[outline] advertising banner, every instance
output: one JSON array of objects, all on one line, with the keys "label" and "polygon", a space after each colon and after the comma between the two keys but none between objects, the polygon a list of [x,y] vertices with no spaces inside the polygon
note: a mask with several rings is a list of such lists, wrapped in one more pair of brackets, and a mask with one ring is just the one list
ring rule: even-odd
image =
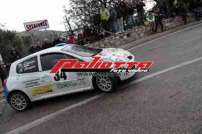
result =
[{"label": "advertising banner", "polygon": [[39,20],[39,21],[25,22],[24,24],[25,30],[29,32],[38,30],[45,29],[49,28],[48,20]]}]

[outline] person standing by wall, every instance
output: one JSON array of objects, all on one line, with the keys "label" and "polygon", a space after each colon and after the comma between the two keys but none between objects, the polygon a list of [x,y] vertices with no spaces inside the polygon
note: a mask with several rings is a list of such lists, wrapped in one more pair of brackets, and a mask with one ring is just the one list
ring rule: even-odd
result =
[{"label": "person standing by wall", "polygon": [[186,23],[187,25],[187,19],[188,7],[186,3],[182,1],[181,1],[179,6],[180,8],[180,14],[185,25]]},{"label": "person standing by wall", "polygon": [[3,64],[0,64],[0,74],[1,84],[3,85],[4,80],[6,76],[5,68]]},{"label": "person standing by wall", "polygon": [[11,63],[21,58],[21,56],[19,52],[14,48],[13,47],[10,51],[10,61]]},{"label": "person standing by wall", "polygon": [[134,16],[133,17],[134,13],[134,7],[132,2],[131,1],[127,1],[128,12],[127,21],[127,25],[131,28],[135,25]]},{"label": "person standing by wall", "polygon": [[68,36],[67,43],[70,44],[76,44],[76,41],[74,32],[72,31],[70,35]]},{"label": "person standing by wall", "polygon": [[158,30],[159,25],[161,29],[161,33],[162,32],[164,31],[163,20],[163,15],[161,10],[160,9],[159,5],[157,5],[154,10],[155,21],[154,32],[157,32]]},{"label": "person standing by wall", "polygon": [[103,29],[108,31],[109,30],[108,26],[108,22],[110,17],[110,13],[109,10],[104,6],[106,5],[102,5],[101,9],[100,10],[100,18],[102,26]]},{"label": "person standing by wall", "polygon": [[115,9],[117,13],[117,31],[120,32],[124,32],[124,24],[123,20],[124,14],[122,8],[122,1],[120,0],[115,4]]},{"label": "person standing by wall", "polygon": [[117,13],[114,6],[111,6],[110,11],[110,17],[109,22],[110,20],[110,26],[111,32],[116,33],[118,31],[117,28],[118,27],[117,24]]},{"label": "person standing by wall", "polygon": [[79,33],[78,36],[78,37],[77,41],[79,45],[84,45],[85,44],[84,40],[83,33]]},{"label": "person standing by wall", "polygon": [[144,23],[144,18],[145,20],[144,14],[145,10],[144,9],[145,5],[143,1],[144,0],[139,0],[136,5],[137,13],[138,13],[138,17],[139,25],[143,25]]}]

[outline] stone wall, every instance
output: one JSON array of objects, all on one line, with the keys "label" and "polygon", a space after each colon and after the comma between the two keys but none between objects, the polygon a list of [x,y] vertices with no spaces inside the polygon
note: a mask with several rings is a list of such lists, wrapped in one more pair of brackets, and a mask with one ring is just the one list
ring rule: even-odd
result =
[{"label": "stone wall", "polygon": [[[114,34],[109,37],[106,38],[88,45],[87,46],[93,47],[104,48],[115,47],[119,47],[129,43],[145,37],[146,36],[152,35],[150,26],[137,26],[139,27],[134,27],[134,28],[127,31],[128,32]],[[171,18],[165,19],[163,21],[165,31],[166,30],[168,30],[184,24],[181,17],[173,17],[175,18]],[[190,15],[189,14],[188,21],[189,22],[193,21],[193,17]]]}]

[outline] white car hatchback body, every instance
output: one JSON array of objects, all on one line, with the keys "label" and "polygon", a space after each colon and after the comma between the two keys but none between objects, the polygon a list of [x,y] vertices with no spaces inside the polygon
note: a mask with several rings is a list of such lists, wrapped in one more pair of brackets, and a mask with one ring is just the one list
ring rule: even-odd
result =
[{"label": "white car hatchback body", "polygon": [[135,61],[135,56],[129,52],[125,50],[116,48],[110,48],[102,49],[92,48],[71,44],[67,44],[69,45],[64,45],[50,48],[30,55],[13,63],[10,68],[9,76],[4,85],[4,92],[8,102],[15,110],[20,111],[26,110],[30,103],[35,101],[67,94],[79,92],[87,90],[95,89],[99,89],[105,92],[112,92],[117,84],[117,80],[125,80],[131,78],[136,73],[125,73],[117,75],[111,76],[93,78],[93,76],[87,75],[78,75],[78,72],[65,72],[66,76],[67,76],[65,80],[55,81],[54,77],[50,73],[53,66],[61,59],[70,59],[74,58],[83,61],[90,61],[94,58],[91,57],[98,55],[105,59],[112,61]]}]

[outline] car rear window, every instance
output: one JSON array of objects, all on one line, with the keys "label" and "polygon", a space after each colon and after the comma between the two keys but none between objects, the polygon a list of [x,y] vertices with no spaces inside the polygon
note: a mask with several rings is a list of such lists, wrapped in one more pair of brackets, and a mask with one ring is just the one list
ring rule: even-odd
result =
[{"label": "car rear window", "polygon": [[38,72],[39,71],[38,66],[37,57],[33,57],[33,58],[28,59],[18,64],[16,69],[17,73],[21,74],[25,73],[29,73]]}]

